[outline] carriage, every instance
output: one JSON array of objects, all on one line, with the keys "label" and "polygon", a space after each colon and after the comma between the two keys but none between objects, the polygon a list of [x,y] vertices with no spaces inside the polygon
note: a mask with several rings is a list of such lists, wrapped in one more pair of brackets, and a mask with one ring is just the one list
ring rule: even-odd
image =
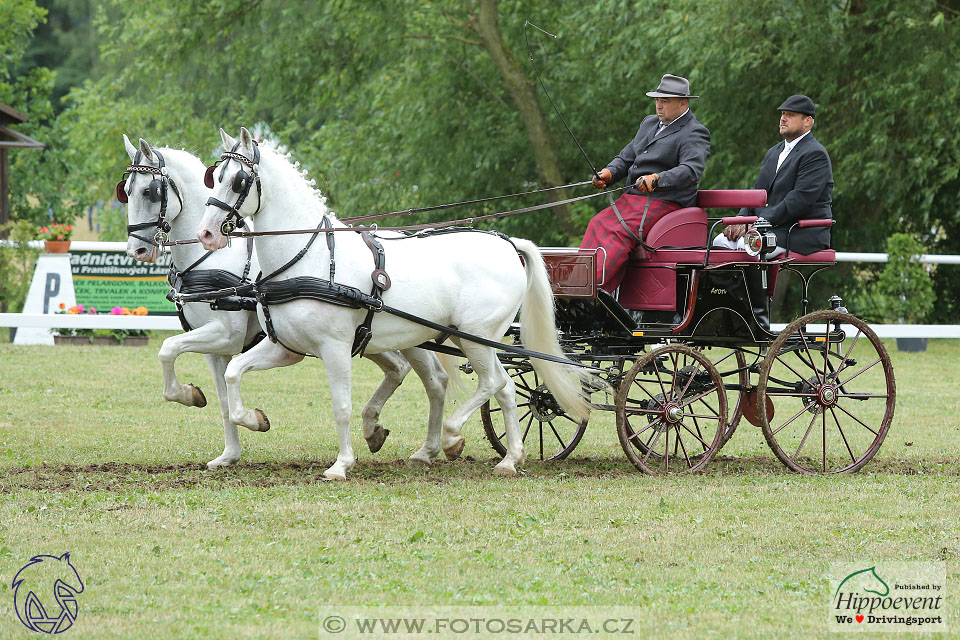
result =
[{"label": "carriage", "polygon": [[[812,276],[836,263],[833,249],[802,255],[789,251],[771,260],[761,245],[759,253],[711,248],[709,242],[719,225],[753,222],[756,218],[732,217],[715,219],[708,233],[707,209],[764,207],[767,195],[761,190],[701,190],[695,207],[680,209],[658,220],[632,255],[616,297],[597,287],[595,265],[605,259],[603,251],[564,248],[542,249],[557,303],[557,324],[566,356],[592,369],[611,386],[606,389],[586,388],[596,409],[615,411],[618,437],[625,454],[638,469],[649,474],[696,472],[728,442],[743,419],[762,430],[769,447],[784,465],[800,473],[856,472],[876,454],[891,425],[895,403],[895,381],[889,356],[881,341],[865,322],[847,312],[838,296],[831,297],[827,310],[807,312],[809,283]],[[541,460],[563,459],[577,447],[588,423],[564,414],[525,356],[503,352],[499,356],[516,384],[525,448]],[[784,272],[793,272],[800,278],[803,314],[778,332],[770,331],[769,303]],[[504,453],[496,403],[488,402],[480,409],[484,430],[495,450]],[[831,225],[834,220],[806,220],[793,226]],[[510,331],[518,339],[518,327]]]}]

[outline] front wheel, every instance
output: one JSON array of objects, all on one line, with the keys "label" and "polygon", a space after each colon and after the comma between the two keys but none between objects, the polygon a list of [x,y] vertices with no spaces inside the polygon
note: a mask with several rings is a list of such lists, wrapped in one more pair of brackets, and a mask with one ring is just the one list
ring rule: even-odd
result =
[{"label": "front wheel", "polygon": [[[534,456],[539,460],[559,460],[567,457],[578,445],[587,427],[587,420],[579,420],[565,413],[527,360],[514,365],[506,365],[507,371],[515,383],[518,415],[523,443],[529,456]],[[504,456],[507,450],[503,442],[505,431],[503,427],[494,425],[494,416],[502,426],[502,409],[492,400],[481,405],[481,419],[486,436],[495,451]]]},{"label": "front wheel", "polygon": [[618,437],[624,452],[637,469],[651,475],[696,472],[703,468],[718,450],[726,430],[727,408],[726,391],[718,371],[705,355],[684,345],[667,345],[644,354],[624,377],[617,394],[616,411]]},{"label": "front wheel", "polygon": [[758,413],[765,438],[776,456],[789,468],[801,474],[856,472],[876,454],[888,432],[894,413],[896,390],[891,362],[885,347],[866,323],[852,315],[835,310],[812,312],[790,323],[772,344],[762,365],[757,389],[758,406],[768,408]]}]

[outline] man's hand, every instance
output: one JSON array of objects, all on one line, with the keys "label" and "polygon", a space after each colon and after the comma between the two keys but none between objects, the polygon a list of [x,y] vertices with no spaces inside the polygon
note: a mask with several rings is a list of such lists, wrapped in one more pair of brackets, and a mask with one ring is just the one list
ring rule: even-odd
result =
[{"label": "man's hand", "polygon": [[593,178],[592,183],[595,188],[600,189],[606,188],[612,180],[612,173],[608,169],[604,168]]},{"label": "man's hand", "polygon": [[655,191],[658,185],[659,175],[655,173],[653,174],[645,175],[638,178],[636,182],[636,188],[643,193],[647,193]]},{"label": "man's hand", "polygon": [[736,241],[745,235],[750,226],[737,223],[736,225],[730,225],[724,228],[723,235],[728,239],[732,241]]}]

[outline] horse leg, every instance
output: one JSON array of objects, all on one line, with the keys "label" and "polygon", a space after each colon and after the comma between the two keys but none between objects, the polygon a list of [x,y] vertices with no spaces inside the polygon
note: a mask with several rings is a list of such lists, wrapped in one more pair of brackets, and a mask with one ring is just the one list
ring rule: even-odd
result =
[{"label": "horse leg", "polygon": [[163,341],[158,356],[161,362],[163,377],[163,396],[165,400],[180,403],[186,406],[204,407],[208,402],[200,389],[191,384],[181,384],[177,378],[174,365],[176,359],[184,352],[213,353],[229,347],[231,336],[220,323],[214,322],[205,324],[190,331],[172,336]]},{"label": "horse leg", "polygon": [[503,368],[501,362],[495,362],[506,379],[506,384],[494,394],[502,410],[506,433],[506,456],[495,466],[494,473],[509,476],[516,475],[516,466],[521,466],[525,460],[525,450],[522,444],[521,430],[519,424],[514,381]]},{"label": "horse leg", "polygon": [[[512,391],[511,380],[499,362],[493,349],[463,340],[459,347],[465,354],[478,377],[478,388],[474,395],[465,401],[443,424],[442,447],[448,459],[456,459],[462,451],[464,443],[461,433],[464,424],[472,413],[495,394],[506,386]],[[522,448],[519,444],[519,427],[516,410],[515,399],[512,393],[507,393],[506,398],[514,398],[513,402],[508,401],[501,406],[506,425],[507,447],[507,455],[497,468],[498,472],[506,474],[515,473],[515,464],[522,460]]]},{"label": "horse leg", "polygon": [[394,351],[377,354],[368,354],[366,357],[378,365],[384,373],[384,379],[361,411],[363,435],[372,454],[379,451],[390,431],[383,428],[379,421],[382,409],[385,403],[400,385],[411,368],[407,361]]},{"label": "horse leg", "polygon": [[409,458],[408,464],[418,464],[429,466],[441,450],[441,429],[448,376],[434,353],[423,349],[412,348],[402,351],[403,355],[413,367],[423,383],[430,405],[426,440],[422,448]]},{"label": "horse leg", "polygon": [[339,452],[335,463],[324,472],[325,478],[335,480],[345,480],[348,472],[355,466],[356,462],[350,435],[351,403],[351,385],[352,363],[349,344],[335,343],[325,343],[320,345],[319,354],[325,365],[331,393],[332,410],[337,425]]},{"label": "horse leg", "polygon": [[229,418],[229,408],[226,385],[224,378],[225,371],[230,361],[230,357],[219,355],[208,354],[204,356],[214,377],[223,425],[224,433],[224,448],[221,455],[207,463],[207,468],[211,470],[221,467],[230,466],[238,462],[241,456],[241,447],[239,439],[237,426]]},{"label": "horse leg", "polygon": [[256,371],[292,365],[301,361],[304,356],[290,351],[280,345],[265,339],[246,352],[232,359],[226,369],[224,377],[226,383],[229,411],[229,421],[254,431],[267,431],[270,427],[269,421],[264,413],[258,409],[248,409],[243,406],[240,391],[241,376],[250,371]]}]

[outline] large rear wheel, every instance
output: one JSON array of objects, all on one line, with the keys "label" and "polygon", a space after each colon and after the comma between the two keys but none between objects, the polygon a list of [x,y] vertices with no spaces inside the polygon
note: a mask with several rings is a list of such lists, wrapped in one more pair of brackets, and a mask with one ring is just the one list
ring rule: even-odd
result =
[{"label": "large rear wheel", "polygon": [[765,438],[776,456],[790,469],[803,473],[837,473],[857,471],[875,455],[886,436],[893,418],[895,403],[895,381],[889,355],[880,340],[864,321],[836,309],[810,313],[789,324],[772,344],[762,365],[757,389],[758,405],[768,410],[758,412]]}]

